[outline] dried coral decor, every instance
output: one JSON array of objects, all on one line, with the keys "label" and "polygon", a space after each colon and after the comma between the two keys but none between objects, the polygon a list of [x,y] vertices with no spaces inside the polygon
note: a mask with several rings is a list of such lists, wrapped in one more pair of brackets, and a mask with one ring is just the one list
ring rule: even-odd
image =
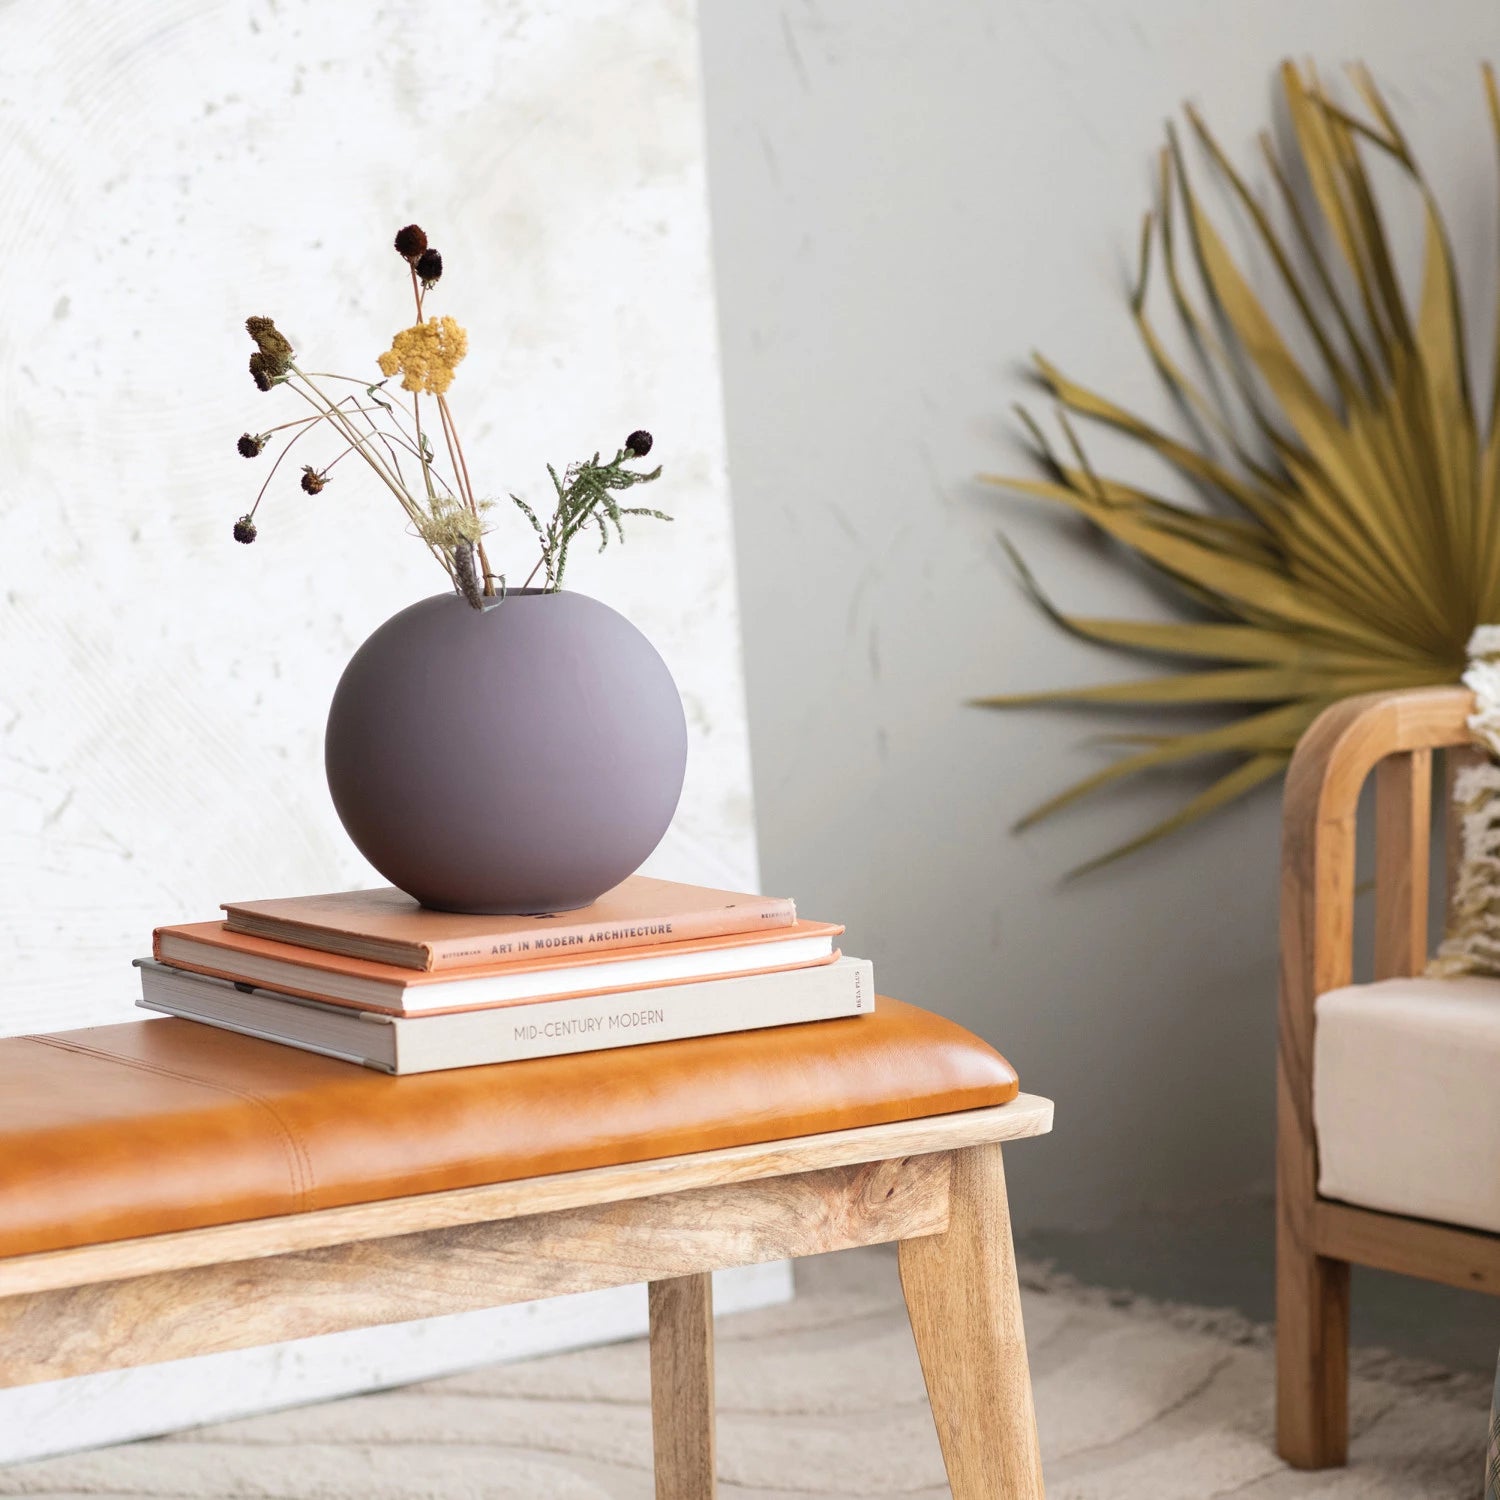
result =
[{"label": "dried coral decor", "polygon": [[[954,1497],[958,1500],[1040,1500],[1043,1489],[1002,1164],[1001,1145],[1051,1130],[1051,1102],[1022,1093],[999,1054],[942,1019],[883,999],[874,1016],[853,1021],[634,1049],[639,1052],[506,1065],[506,1101],[490,1068],[394,1080],[300,1053],[301,1093],[277,1092],[287,1049],[171,1020],[0,1043],[0,1080],[31,1091],[40,1126],[0,1096],[0,1387],[619,1285],[648,1281],[656,1490],[659,1500],[710,1500],[715,1491],[711,1274],[716,1268],[898,1241],[901,1279]],[[510,1156],[489,1172],[572,1159],[604,1163],[430,1192],[385,1193],[367,1174],[403,1121],[458,1116],[491,1121]],[[168,1139],[184,1108],[207,1111],[226,1128],[183,1145],[204,1177],[202,1227],[141,1233],[138,1225],[166,1222],[138,1159],[148,1141]],[[256,1180],[322,1189],[342,1161],[344,1206],[225,1219],[224,1182]],[[421,1174],[468,1172],[473,1144],[437,1130],[418,1142]],[[124,1147],[113,1162],[66,1156],[92,1130]],[[747,1089],[779,1103],[750,1124],[731,1102]],[[122,1189],[134,1189],[130,1238],[113,1235]],[[181,1223],[199,1207],[181,1194],[162,1200]],[[14,1246],[66,1242],[70,1247],[9,1254]],[[827,1122],[862,1118],[885,1122],[827,1129]],[[800,1131],[766,1143],[755,1132]],[[639,1159],[671,1141],[678,1151]],[[59,1108],[36,1109],[44,1090]]]}]

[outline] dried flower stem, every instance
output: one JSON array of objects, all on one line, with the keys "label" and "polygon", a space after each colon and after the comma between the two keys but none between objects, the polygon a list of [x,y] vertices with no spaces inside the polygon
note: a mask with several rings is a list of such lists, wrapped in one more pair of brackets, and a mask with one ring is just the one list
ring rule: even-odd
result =
[{"label": "dried flower stem", "polygon": [[[282,462],[299,440],[315,429],[318,423],[328,420],[326,414],[320,411],[313,416],[290,423],[282,424],[278,428],[268,429],[272,431],[299,425],[303,430],[287,442],[272,464],[250,510],[247,514],[253,517],[259,504]],[[367,409],[356,406],[348,409],[355,411],[363,411]],[[341,406],[357,398],[349,397]],[[345,454],[353,449],[346,447]]]},{"label": "dried flower stem", "polygon": [[453,454],[456,472],[461,474],[464,490],[470,510],[477,516],[478,508],[457,428],[444,395],[439,395],[436,399]]},{"label": "dried flower stem", "polygon": [[[456,475],[461,475],[464,495],[471,514],[477,519],[480,513],[455,423],[444,396],[439,394],[436,401]],[[494,583],[482,537],[476,544],[483,581],[483,592],[486,597],[494,597]]]},{"label": "dried flower stem", "polygon": [[[427,443],[424,438],[420,414],[419,393],[412,391],[412,412],[416,435],[419,462],[429,500],[436,499],[427,452]],[[422,292],[412,263],[408,262],[418,323],[422,322]]]},{"label": "dried flower stem", "polygon": [[429,452],[429,440],[425,437],[420,416],[419,396],[413,393],[413,415],[417,441],[418,457],[429,502],[437,497],[432,476]]},{"label": "dried flower stem", "polygon": [[321,472],[326,476],[336,464],[351,453],[359,450],[351,443],[346,447],[330,461],[322,466]]},{"label": "dried flower stem", "polygon": [[390,434],[381,431],[370,415],[366,414],[365,420],[370,429],[372,437],[379,441],[390,457],[393,470],[403,490],[406,488],[406,478],[400,462],[400,458],[392,444],[392,436],[410,450],[411,445],[402,433]]},{"label": "dried flower stem", "polygon": [[321,414],[297,419],[262,430],[259,436],[266,437],[275,432],[314,423],[322,419]]},{"label": "dried flower stem", "polygon": [[[404,423],[412,417],[394,393],[384,391],[384,381],[374,384],[358,381],[370,391],[381,390],[381,395],[375,399],[375,407],[361,407],[360,411],[382,410],[388,413],[401,430],[390,434],[380,433],[373,421],[367,418],[373,434],[382,439],[389,436],[400,442],[407,451],[421,462],[424,454],[410,435],[405,432]],[[433,471],[444,489],[457,494],[456,485],[449,482],[433,464]],[[349,380],[354,377],[334,377]]]},{"label": "dried flower stem", "polygon": [[[296,419],[260,430],[259,434],[263,439],[276,432],[296,427],[305,427],[327,418],[321,411],[311,416]],[[349,401],[358,399],[351,396],[340,402],[339,406],[352,413],[367,413],[381,408],[357,405],[349,406]]]},{"label": "dried flower stem", "polygon": [[298,441],[316,426],[325,417],[320,413],[315,417],[302,419],[303,429],[284,446],[272,464],[260,488],[250,509],[246,514],[249,518],[253,517],[265,493],[282,462]]},{"label": "dried flower stem", "polygon": [[351,442],[359,446],[363,457],[381,480],[393,493],[404,509],[411,513],[410,502],[402,490],[394,481],[390,470],[378,453],[365,447],[361,435],[347,419],[340,407],[332,403],[309,381],[307,390],[289,380],[287,385],[318,411],[320,416],[327,420]]},{"label": "dried flower stem", "polygon": [[[429,502],[435,502],[437,497],[433,482],[431,465],[428,453],[428,441],[424,436],[420,413],[420,397],[418,391],[412,390],[412,411],[417,440],[418,458]],[[413,263],[409,265],[418,325],[422,322],[422,292]]]},{"label": "dried flower stem", "polygon": [[[379,431],[369,414],[372,408],[365,406],[358,406],[352,409],[364,415],[371,430],[371,436],[384,445],[390,454],[396,483],[392,485],[389,477],[382,475],[402,503],[413,523],[419,521],[422,516],[410,505],[398,459],[389,446],[392,438],[401,443],[416,458],[423,473],[424,486],[430,502],[439,498],[432,479],[435,474],[444,489],[458,492],[458,486],[447,484],[429,457],[420,417],[417,394],[413,393],[411,417],[414,425],[416,437],[415,443],[402,433],[386,434]],[[408,415],[399,400],[387,392],[384,399],[390,404],[378,404],[378,409],[389,411],[394,419]],[[354,430],[348,451],[356,449],[368,458],[368,452],[363,441],[363,435]],[[446,550],[428,544],[430,548],[439,558],[450,573],[455,570]],[[460,450],[455,454],[456,432],[450,441],[450,456],[453,460],[455,479],[458,474],[462,455]],[[309,373],[298,369],[297,374],[327,403],[330,399],[314,385]],[[488,565],[481,542],[478,547],[481,563],[486,572],[486,593],[494,592],[488,578]],[[355,378],[324,372],[319,377],[359,383]],[[471,491],[466,497],[469,510],[477,517],[478,510]],[[448,437],[448,422],[444,421],[445,437]],[[348,432],[352,429],[345,423],[342,429]]]},{"label": "dried flower stem", "polygon": [[407,498],[395,480],[395,476],[378,453],[364,446],[363,436],[343,414],[339,405],[328,396],[303,372],[293,364],[291,369],[323,404],[337,426],[344,430],[350,441],[358,445],[369,463],[379,473],[404,506]]},{"label": "dried flower stem", "polygon": [[[440,423],[451,463],[456,477],[463,477],[455,444],[455,438],[450,417],[442,398],[438,396],[437,401]],[[461,500],[471,512],[477,515],[477,509],[471,493],[466,486],[462,484],[455,489]]]},{"label": "dried flower stem", "polygon": [[[371,381],[357,377],[328,372],[306,372],[302,378],[331,379],[359,385],[371,394],[374,405],[357,407],[360,412],[386,411],[399,421],[407,420],[410,416],[396,392],[387,390],[387,380]],[[405,438],[407,447],[415,454],[417,450],[409,438]]]},{"label": "dried flower stem", "polygon": [[[287,385],[319,410],[348,440],[391,491],[413,524],[420,523],[421,515],[378,452],[368,445],[363,435],[347,418],[339,405],[334,403],[297,366],[291,365],[292,372],[301,380],[302,386],[287,380]],[[443,550],[426,543],[451,577],[453,569],[452,561]]]}]

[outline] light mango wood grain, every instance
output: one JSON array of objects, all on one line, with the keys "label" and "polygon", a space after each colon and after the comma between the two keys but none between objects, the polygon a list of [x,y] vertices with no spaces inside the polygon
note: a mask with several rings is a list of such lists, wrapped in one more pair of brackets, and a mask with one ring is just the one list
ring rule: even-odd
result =
[{"label": "light mango wood grain", "polygon": [[712,1278],[707,1272],[652,1282],[648,1289],[653,1442],[656,1500],[712,1500],[716,1492],[716,1465]]},{"label": "light mango wood grain", "polygon": [[1315,1240],[1323,1255],[1469,1290],[1500,1293],[1500,1236],[1361,1208],[1321,1199],[1315,1211]]},{"label": "light mango wood grain", "polygon": [[1376,768],[1376,908],[1374,942],[1374,967],[1376,979],[1415,976],[1425,966],[1428,950],[1428,892],[1432,806],[1432,750],[1424,749],[1398,753],[1381,761]]},{"label": "light mango wood grain", "polygon": [[1351,1279],[1349,1262],[1321,1255],[1290,1231],[1285,1215],[1278,1215],[1276,1248],[1277,1445],[1280,1456],[1296,1468],[1319,1469],[1346,1463],[1348,1436],[1348,1357]]},{"label": "light mango wood grain", "polygon": [[[1371,770],[1395,756],[1393,769],[1381,772],[1377,790],[1377,920],[1392,929],[1376,939],[1381,973],[1415,973],[1425,960],[1428,839],[1423,811],[1429,791],[1431,750],[1467,744],[1472,695],[1458,686],[1356,697],[1328,709],[1306,733],[1289,767],[1285,786],[1281,878],[1281,962],[1277,1066],[1277,1430],[1280,1455],[1297,1467],[1320,1468],[1343,1463],[1347,1455],[1347,1361],[1350,1260],[1379,1255],[1379,1227],[1367,1228],[1360,1257],[1350,1256],[1351,1242],[1324,1238],[1317,1188],[1317,1149],[1312,1117],[1314,1010],[1317,995],[1351,982],[1353,959],[1356,818],[1360,792]],[[1423,1264],[1420,1241],[1394,1216],[1370,1216],[1391,1221],[1390,1236],[1399,1237],[1409,1265]],[[1427,1262],[1437,1266],[1443,1255],[1435,1227]]]},{"label": "light mango wood grain", "polygon": [[1023,1094],[1007,1105],[624,1165],[410,1197],[44,1253],[0,1259],[0,1297],[288,1253],[332,1245],[636,1199],[708,1185],[755,1181],[820,1168],[951,1150],[983,1142],[1014,1140],[1049,1132],[1054,1111],[1050,1100]]},{"label": "light mango wood grain", "polygon": [[901,1280],[954,1500],[1041,1500],[1044,1490],[1000,1146],[984,1145],[954,1153],[947,1231],[929,1238],[904,1240],[898,1249]]},{"label": "light mango wood grain", "polygon": [[433,1316],[937,1233],[947,1226],[951,1155],[939,1152],[492,1222],[436,1230],[0,1299],[0,1387]]}]

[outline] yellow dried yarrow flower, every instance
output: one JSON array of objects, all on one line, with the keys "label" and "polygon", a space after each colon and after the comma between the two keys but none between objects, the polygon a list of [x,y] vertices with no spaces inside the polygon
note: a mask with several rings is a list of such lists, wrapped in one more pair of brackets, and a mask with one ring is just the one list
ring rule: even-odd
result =
[{"label": "yellow dried yarrow flower", "polygon": [[452,384],[457,364],[467,355],[468,333],[451,316],[435,317],[401,331],[394,336],[391,349],[379,356],[377,363],[387,378],[401,373],[403,389],[411,392],[441,395]]}]

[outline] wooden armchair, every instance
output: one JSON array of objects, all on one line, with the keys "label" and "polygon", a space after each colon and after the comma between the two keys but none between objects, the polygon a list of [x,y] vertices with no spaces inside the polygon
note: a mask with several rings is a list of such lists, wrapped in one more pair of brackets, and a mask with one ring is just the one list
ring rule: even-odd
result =
[{"label": "wooden armchair", "polygon": [[[1434,1211],[1431,1199],[1410,1210],[1412,1160],[1388,1143],[1416,1138],[1415,1151],[1433,1154],[1432,1177],[1456,1170],[1443,1140],[1486,1152],[1481,1120],[1437,1120],[1447,1076],[1433,1066],[1422,1035],[1428,1019],[1469,1007],[1446,1041],[1458,1070],[1482,1067],[1489,1027],[1500,1046],[1500,982],[1480,979],[1391,981],[1421,974],[1428,956],[1428,884],[1433,750],[1447,749],[1448,778],[1469,752],[1466,724],[1473,695],[1457,687],[1355,697],[1328,710],[1309,728],[1290,765],[1285,790],[1281,909],[1281,976],[1278,1053],[1277,1406],[1279,1452],[1295,1467],[1318,1468],[1342,1464],[1347,1456],[1347,1372],[1350,1265],[1355,1263],[1488,1292],[1500,1292],[1500,1235],[1474,1222],[1491,1214]],[[1372,1096],[1357,1137],[1344,1151],[1387,1151],[1366,1164],[1366,1183],[1384,1175],[1391,1189],[1329,1191],[1331,1017],[1342,1004],[1344,1017],[1381,999],[1403,1007],[1402,1032],[1389,1030],[1374,1064],[1365,1053],[1342,1071],[1345,1103],[1350,1077]],[[1375,983],[1352,988],[1357,802],[1370,771],[1376,773]],[[1500,1155],[1476,1174],[1491,1195],[1500,1183]],[[1439,1096],[1438,1110],[1422,1104],[1418,1084]]]}]

